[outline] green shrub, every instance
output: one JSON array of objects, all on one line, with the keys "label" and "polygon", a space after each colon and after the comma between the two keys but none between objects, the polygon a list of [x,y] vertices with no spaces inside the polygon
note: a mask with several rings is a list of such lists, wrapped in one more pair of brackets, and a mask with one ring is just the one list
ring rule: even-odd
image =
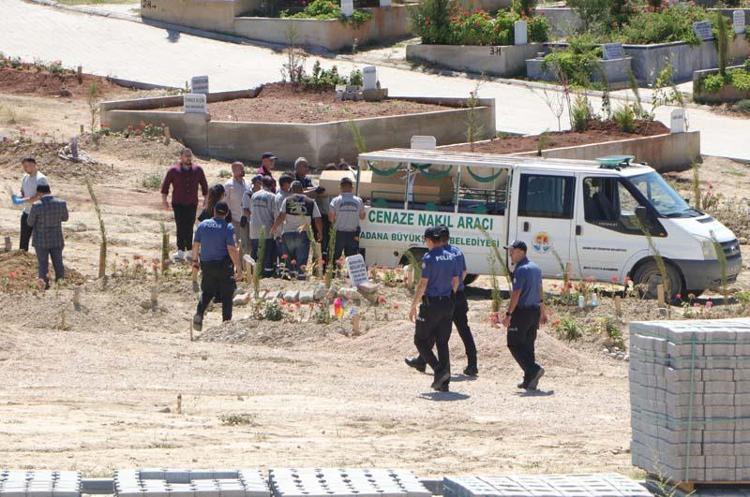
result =
[{"label": "green shrub", "polygon": [[530,42],[545,42],[549,40],[550,26],[548,19],[543,16],[536,16],[526,19],[528,28],[528,38]]},{"label": "green shrub", "polygon": [[620,130],[627,133],[635,133],[635,125],[636,115],[635,111],[631,105],[624,105],[613,112],[612,118],[615,122]]},{"label": "green shrub", "polygon": [[592,117],[592,113],[590,105],[586,96],[584,95],[578,95],[575,100],[572,106],[571,113],[573,129],[577,132],[585,132],[588,128],[588,124]]},{"label": "green shrub", "polygon": [[423,0],[409,9],[413,32],[422,38],[422,43],[427,44],[450,44],[451,36],[451,18],[458,9],[454,0]]},{"label": "green shrub", "polygon": [[512,10],[518,13],[523,16],[528,17],[532,16],[532,14],[538,2],[537,0],[513,0],[512,5]]},{"label": "green shrub", "polygon": [[750,56],[749,59],[748,57],[744,63],[744,67],[745,71],[750,72]]},{"label": "green shrub", "polygon": [[141,182],[141,186],[147,189],[156,190],[161,188],[162,178],[161,174],[157,174],[153,173],[155,174],[150,174],[144,177]]},{"label": "green shrub", "polygon": [[284,312],[280,305],[276,300],[272,300],[266,304],[263,315],[266,320],[273,321],[281,321],[284,317]]},{"label": "green shrub", "polygon": [[599,60],[603,54],[600,47],[592,42],[591,37],[585,36],[570,39],[567,49],[554,51],[544,56],[543,69],[555,72],[556,76],[565,78],[571,86],[584,87],[591,87],[592,77],[597,71],[601,71]]},{"label": "green shrub", "polygon": [[700,90],[707,93],[718,93],[725,85],[731,85],[739,91],[744,92],[750,91],[750,73],[743,68],[729,70],[725,77],[718,73],[709,75],[701,79],[699,83]]},{"label": "green shrub", "polygon": [[556,333],[559,339],[570,341],[574,341],[582,337],[583,333],[581,328],[573,318],[567,316],[561,318],[559,321],[553,324]]},{"label": "green shrub", "polygon": [[358,9],[354,11],[351,17],[344,16],[339,5],[331,0],[314,0],[309,4],[300,12],[291,15],[288,11],[281,11],[281,18],[297,18],[306,19],[333,20],[337,19],[358,26],[371,19],[373,14],[368,11]]},{"label": "green shrub", "polygon": [[684,41],[694,45],[700,43],[693,30],[693,22],[709,19],[709,15],[703,8],[684,4],[678,4],[656,12],[644,11],[632,17],[627,25],[623,26],[618,37],[619,41],[626,43],[639,44],[648,44]]},{"label": "green shrub", "polygon": [[750,115],[750,99],[746,99],[738,102],[734,105],[734,109],[739,112]]},{"label": "green shrub", "polygon": [[567,5],[575,11],[579,15],[583,22],[585,32],[599,32],[606,31],[610,22],[610,16],[611,0],[567,0]]},{"label": "green shrub", "polygon": [[303,87],[314,90],[323,90],[333,88],[338,85],[353,85],[362,86],[362,73],[358,70],[353,70],[348,77],[339,74],[336,64],[330,69],[323,69],[320,64],[316,59],[311,74],[303,74],[300,81]]}]

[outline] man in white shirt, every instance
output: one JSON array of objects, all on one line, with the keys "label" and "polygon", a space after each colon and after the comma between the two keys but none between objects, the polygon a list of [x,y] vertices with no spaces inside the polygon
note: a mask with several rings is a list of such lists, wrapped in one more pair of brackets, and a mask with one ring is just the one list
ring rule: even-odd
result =
[{"label": "man in white shirt", "polygon": [[20,233],[20,250],[28,251],[33,231],[33,227],[29,226],[27,222],[32,204],[41,198],[41,195],[37,193],[37,184],[40,179],[46,179],[45,175],[38,171],[38,167],[36,161],[33,157],[28,157],[21,160],[22,167],[25,173],[22,178],[21,193],[21,201],[25,204],[21,218]]},{"label": "man in white shirt", "polygon": [[242,223],[243,211],[242,204],[244,195],[247,190],[247,185],[244,179],[245,173],[244,165],[238,161],[231,164],[233,177],[224,184],[225,192],[224,201],[229,205],[235,234],[236,243],[240,251],[240,261],[242,261],[241,256],[249,252],[249,232],[247,222]]}]

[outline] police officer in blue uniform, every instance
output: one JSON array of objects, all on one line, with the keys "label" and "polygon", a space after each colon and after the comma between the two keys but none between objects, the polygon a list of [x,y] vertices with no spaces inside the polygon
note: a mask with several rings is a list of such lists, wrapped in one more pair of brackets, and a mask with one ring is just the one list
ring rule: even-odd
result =
[{"label": "police officer in blue uniform", "polygon": [[[445,248],[441,242],[441,230],[437,227],[430,227],[425,232],[424,238],[428,251],[423,257],[422,276],[418,284],[409,315],[411,321],[416,323],[414,341],[421,358],[434,370],[432,389],[439,391],[448,391],[450,379],[449,340],[451,332],[455,293],[459,284],[459,274],[454,254]],[[432,350],[433,346],[437,347],[437,358]]]},{"label": "police officer in blue uniform", "polygon": [[223,321],[230,321],[232,317],[232,311],[234,291],[236,287],[235,276],[240,278],[240,267],[239,254],[235,245],[234,230],[233,225],[225,220],[230,209],[226,202],[220,201],[214,207],[214,217],[201,222],[195,233],[193,247],[193,266],[202,270],[201,293],[196,312],[193,318],[193,328],[197,331],[201,331],[205,311],[211,301],[217,296],[221,296]]},{"label": "police officer in blue uniform", "polygon": [[512,290],[510,303],[502,324],[508,329],[507,338],[507,345],[512,355],[524,372],[523,380],[517,387],[528,390],[536,390],[540,379],[546,371],[536,362],[535,351],[535,342],[539,325],[546,323],[547,317],[543,298],[542,275],[541,269],[527,258],[527,244],[522,241],[515,241],[505,248],[509,251],[509,256],[515,267],[512,276]]},{"label": "police officer in blue uniform", "polygon": [[[459,273],[459,285],[455,297],[455,303],[452,321],[455,326],[464,345],[468,363],[463,373],[468,376],[477,376],[478,374],[476,345],[468,323],[468,303],[464,291],[464,280],[466,276],[466,268],[465,257],[462,251],[456,246],[450,245],[450,233],[448,227],[441,225],[439,227],[442,245],[454,254],[455,260]],[[422,372],[426,371],[426,362],[419,356],[405,359],[406,364]]]}]

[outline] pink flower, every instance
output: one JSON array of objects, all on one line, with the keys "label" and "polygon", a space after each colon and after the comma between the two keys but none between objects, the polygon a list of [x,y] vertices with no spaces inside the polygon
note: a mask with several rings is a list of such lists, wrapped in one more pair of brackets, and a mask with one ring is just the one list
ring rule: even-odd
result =
[{"label": "pink flower", "polygon": [[682,300],[682,296],[679,292],[677,295],[676,293],[676,299],[681,300]]},{"label": "pink flower", "polygon": [[617,284],[619,281],[619,279],[617,275],[613,275],[610,280],[612,282],[610,283]]},{"label": "pink flower", "polygon": [[709,309],[713,307],[713,304],[711,300],[708,300],[705,304],[706,309]]},{"label": "pink flower", "polygon": [[283,260],[287,260],[288,259],[288,255],[287,254],[283,254],[282,257]]}]

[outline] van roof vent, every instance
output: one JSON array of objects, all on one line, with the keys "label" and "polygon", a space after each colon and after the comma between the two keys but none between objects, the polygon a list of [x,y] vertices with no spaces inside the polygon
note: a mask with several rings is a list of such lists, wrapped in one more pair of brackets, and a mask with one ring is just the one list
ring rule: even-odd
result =
[{"label": "van roof vent", "polygon": [[618,169],[630,166],[630,162],[636,158],[631,155],[614,155],[595,159],[599,164],[600,168],[611,169]]}]

